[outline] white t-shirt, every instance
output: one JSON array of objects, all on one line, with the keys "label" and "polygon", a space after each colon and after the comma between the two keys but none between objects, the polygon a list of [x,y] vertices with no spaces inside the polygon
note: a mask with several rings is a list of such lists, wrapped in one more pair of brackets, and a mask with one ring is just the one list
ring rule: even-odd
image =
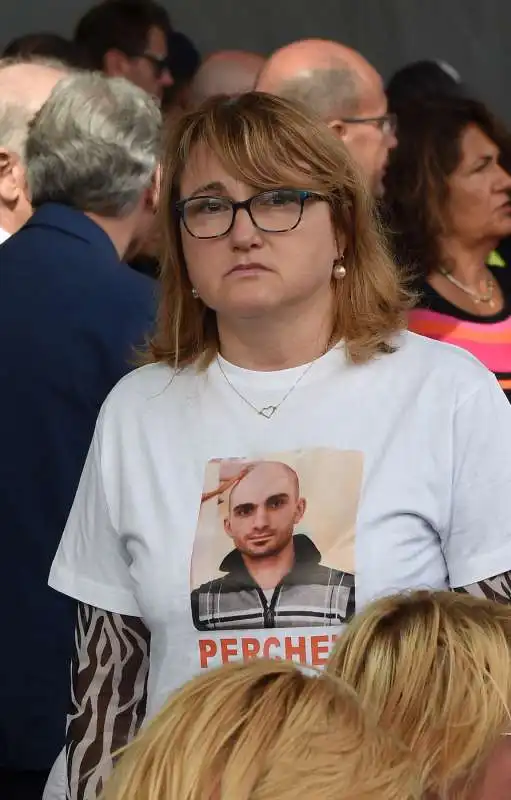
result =
[{"label": "white t-shirt", "polygon": [[[177,686],[206,668],[237,659],[264,655],[323,665],[345,618],[373,598],[400,590],[424,587],[440,589],[467,585],[511,569],[511,408],[493,376],[467,352],[408,333],[401,334],[396,352],[360,366],[348,364],[339,346],[317,361],[270,419],[260,416],[234,391],[215,362],[202,374],[189,367],[175,374],[165,365],[148,365],[128,375],[113,390],[104,405],[68,523],[51,571],[50,586],[81,601],[116,613],[141,616],[152,634],[148,714],[153,715]],[[245,371],[222,360],[223,370],[235,389],[258,408],[277,405],[305,368],[268,373]],[[264,573],[267,587],[278,583],[271,596],[259,588],[258,576]],[[291,554],[292,570],[279,577],[282,560]]]}]

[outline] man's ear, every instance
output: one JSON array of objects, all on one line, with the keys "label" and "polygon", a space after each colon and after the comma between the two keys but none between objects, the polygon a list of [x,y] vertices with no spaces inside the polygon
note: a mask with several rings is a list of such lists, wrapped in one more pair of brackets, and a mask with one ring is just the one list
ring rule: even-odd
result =
[{"label": "man's ear", "polygon": [[343,121],[339,119],[335,119],[327,123],[329,128],[332,130],[335,135],[344,140],[347,132],[347,126]]},{"label": "man's ear", "polygon": [[152,185],[145,188],[142,195],[142,206],[145,211],[154,213],[156,212],[155,201],[154,189]]},{"label": "man's ear", "polygon": [[224,519],[224,530],[227,535],[231,538],[233,538],[232,533],[232,531],[229,518],[227,517],[225,518]]},{"label": "man's ear", "polygon": [[293,523],[295,525],[299,524],[303,517],[305,513],[307,505],[306,499],[302,497],[298,501],[294,516]]},{"label": "man's ear", "polygon": [[4,148],[0,148],[0,199],[6,205],[14,205],[18,200],[23,190],[24,180],[24,171],[17,156]]}]

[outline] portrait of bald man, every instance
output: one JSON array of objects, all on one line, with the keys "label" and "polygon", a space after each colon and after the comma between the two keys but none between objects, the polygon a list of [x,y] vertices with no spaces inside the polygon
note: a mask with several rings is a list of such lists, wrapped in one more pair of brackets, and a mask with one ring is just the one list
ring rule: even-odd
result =
[{"label": "portrait of bald man", "polygon": [[191,599],[193,621],[196,628],[202,631],[229,629],[255,629],[338,625],[348,620],[354,612],[355,604],[354,575],[321,565],[321,554],[310,537],[304,533],[295,533],[295,529],[303,519],[308,501],[301,494],[299,478],[295,470],[283,462],[259,461],[245,468],[230,490],[224,521],[224,530],[235,546],[221,562],[219,569],[224,575],[206,582],[192,592]]},{"label": "portrait of bald man", "polygon": [[390,151],[397,143],[394,117],[388,113],[387,102],[382,78],[373,66],[357,51],[333,41],[317,39],[309,39],[293,43],[278,50],[268,59],[257,80],[256,90],[302,102],[315,114],[323,119],[344,142],[367,179],[371,191],[376,198],[383,193],[383,180]]},{"label": "portrait of bald man", "polygon": [[26,189],[24,149],[28,134],[29,122],[47,99],[58,81],[65,76],[68,71],[66,67],[58,62],[36,58],[26,61],[15,59],[5,59],[0,62],[0,244],[21,228],[31,215],[32,209]]},{"label": "portrait of bald man", "polygon": [[265,63],[265,58],[257,53],[235,50],[226,50],[213,53],[207,57],[199,68],[191,84],[188,96],[188,105],[191,110],[198,108],[206,99],[222,94],[237,95],[254,90],[258,76]]}]

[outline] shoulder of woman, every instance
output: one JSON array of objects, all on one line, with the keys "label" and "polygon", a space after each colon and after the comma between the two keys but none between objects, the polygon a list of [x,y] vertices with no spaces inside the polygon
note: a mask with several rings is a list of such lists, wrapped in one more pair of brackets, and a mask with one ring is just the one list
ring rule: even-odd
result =
[{"label": "shoulder of woman", "polygon": [[174,389],[172,396],[177,399],[175,391],[183,388],[197,373],[193,366],[177,369],[172,368],[167,364],[161,362],[147,364],[131,371],[120,380],[109,394],[104,403],[101,414],[103,421],[113,418],[122,416],[125,421],[127,416],[135,417],[145,409],[150,401],[163,397],[167,403],[168,396],[167,391],[170,387]]},{"label": "shoulder of woman", "polygon": [[435,384],[442,394],[448,394],[457,401],[471,395],[479,389],[486,389],[496,383],[494,375],[474,356],[466,350],[453,344],[437,340],[413,331],[405,331],[401,336],[401,345],[397,350],[402,350],[403,360],[410,362],[410,368],[422,373],[425,379],[429,385]]}]

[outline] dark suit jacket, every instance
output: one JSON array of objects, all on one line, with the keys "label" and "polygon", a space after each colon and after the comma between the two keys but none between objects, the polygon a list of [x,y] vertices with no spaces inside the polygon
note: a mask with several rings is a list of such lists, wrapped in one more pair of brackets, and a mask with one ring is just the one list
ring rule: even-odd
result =
[{"label": "dark suit jacket", "polygon": [[3,351],[0,361],[0,632],[0,768],[42,770],[50,767],[63,743],[69,692],[69,667],[75,615],[74,603],[47,587],[48,574],[76,490],[100,406],[113,386],[132,367],[133,345],[141,345],[154,320],[155,282],[122,264],[107,234],[82,212],[56,204],[47,204],[38,209],[30,221],[0,248],[0,339]]}]

